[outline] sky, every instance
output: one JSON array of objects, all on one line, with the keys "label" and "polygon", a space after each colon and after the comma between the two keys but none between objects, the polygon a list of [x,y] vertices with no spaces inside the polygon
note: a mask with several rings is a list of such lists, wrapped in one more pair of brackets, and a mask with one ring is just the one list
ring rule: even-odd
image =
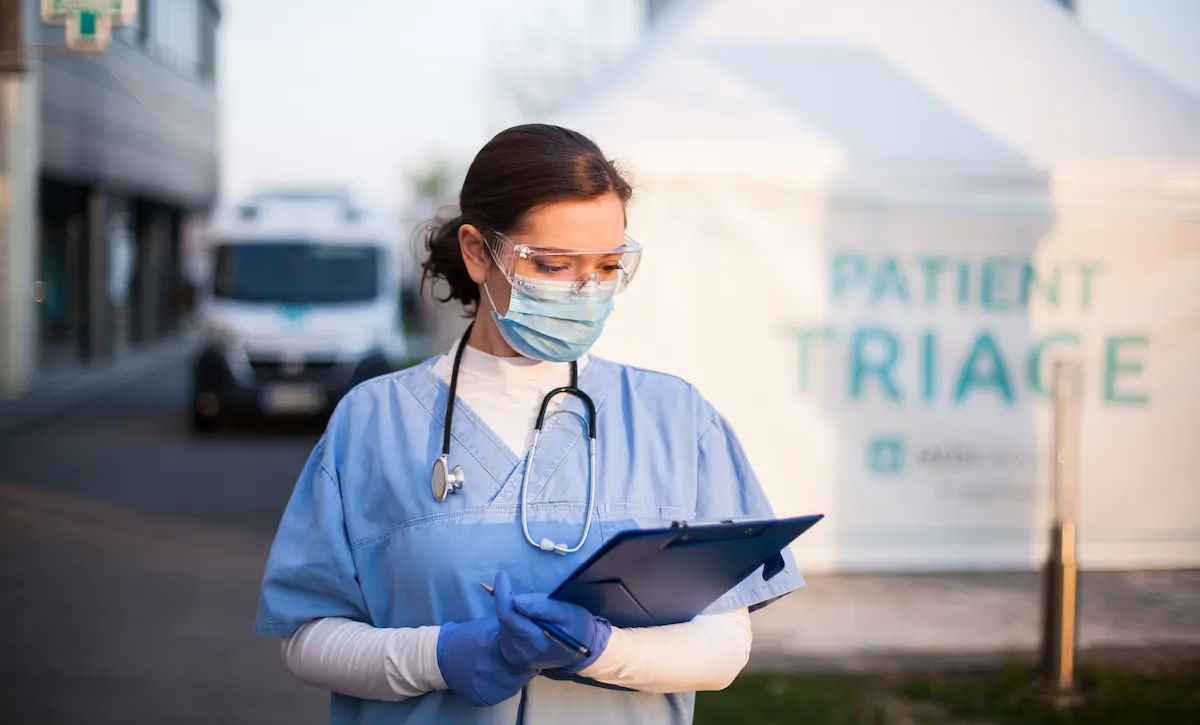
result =
[{"label": "sky", "polygon": [[[350,184],[365,201],[399,208],[404,202],[408,173],[443,155],[465,165],[490,135],[522,119],[505,100],[505,80],[546,78],[542,67],[581,68],[594,75],[644,38],[644,0],[361,0],[343,5],[352,11],[334,11],[335,4],[313,0],[225,0],[219,54],[223,195],[233,198],[263,183]],[[1083,25],[1182,88],[1200,95],[1200,0],[1074,0]]]},{"label": "sky", "polygon": [[1200,0],[1075,0],[1080,21],[1090,30],[1174,84],[1200,97]]},{"label": "sky", "polygon": [[618,57],[637,41],[644,29],[642,0],[359,0],[340,12],[333,3],[310,0],[242,0],[224,2],[218,77],[221,109],[223,195],[236,197],[262,183],[349,184],[370,203],[400,205],[408,172],[444,155],[465,163],[492,134],[520,120],[502,92],[503,78],[545,77],[542,67],[601,67],[605,57]]}]

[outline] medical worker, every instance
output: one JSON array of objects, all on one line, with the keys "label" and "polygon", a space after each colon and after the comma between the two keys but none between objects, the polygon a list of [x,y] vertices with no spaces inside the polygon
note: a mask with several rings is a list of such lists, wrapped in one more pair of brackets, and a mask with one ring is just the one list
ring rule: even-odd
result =
[{"label": "medical worker", "polygon": [[[267,562],[255,631],[282,637],[285,664],[303,682],[332,691],[331,723],[690,724],[696,691],[723,689],[746,665],[751,645],[749,611],[804,585],[789,555],[783,572],[767,580],[757,571],[689,623],[623,630],[577,606],[550,600],[547,595],[607,540],[624,529],[773,515],[733,430],[717,411],[686,381],[589,355],[620,292],[633,282],[643,249],[624,232],[631,187],[595,144],[577,132],[550,125],[524,125],[502,131],[481,149],[464,177],[457,217],[430,226],[425,276],[474,315],[463,341],[425,363],[360,384],[341,401],[305,466],[286,508]],[[588,657],[544,635],[531,619],[548,620],[590,650]],[[551,396],[539,432],[535,431],[546,394],[565,386],[582,393]],[[668,327],[658,344],[671,345]]]}]

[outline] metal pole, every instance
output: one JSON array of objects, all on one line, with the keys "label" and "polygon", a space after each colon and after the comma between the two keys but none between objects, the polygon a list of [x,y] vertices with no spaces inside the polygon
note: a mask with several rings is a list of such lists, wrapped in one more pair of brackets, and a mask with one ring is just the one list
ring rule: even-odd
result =
[{"label": "metal pole", "polygon": [[1054,365],[1054,452],[1052,468],[1054,510],[1048,559],[1045,568],[1042,652],[1042,676],[1056,699],[1069,698],[1075,691],[1075,667],[1077,646],[1078,604],[1078,573],[1076,551],[1076,504],[1078,485],[1079,411],[1081,367],[1077,361],[1060,361]]},{"label": "metal pole", "polygon": [[21,74],[27,70],[24,37],[24,24],[21,4],[23,0],[0,0],[0,76],[12,74]]}]

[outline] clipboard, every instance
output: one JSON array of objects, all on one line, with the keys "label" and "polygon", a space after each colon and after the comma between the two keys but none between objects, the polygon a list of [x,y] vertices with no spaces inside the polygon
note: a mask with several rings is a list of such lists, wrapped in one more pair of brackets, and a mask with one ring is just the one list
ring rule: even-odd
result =
[{"label": "clipboard", "polygon": [[788,518],[690,525],[677,522],[669,528],[623,530],[607,542],[552,592],[549,598],[579,605],[619,627],[644,627],[688,622],[762,566],[764,582],[784,570],[783,549],[823,518],[824,514]]}]

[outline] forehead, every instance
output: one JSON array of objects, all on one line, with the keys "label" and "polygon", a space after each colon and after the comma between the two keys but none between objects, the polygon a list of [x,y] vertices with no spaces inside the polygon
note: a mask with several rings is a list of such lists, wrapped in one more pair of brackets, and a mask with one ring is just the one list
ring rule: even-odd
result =
[{"label": "forehead", "polygon": [[618,247],[624,245],[625,217],[625,208],[617,194],[608,194],[593,200],[559,202],[538,208],[527,215],[520,231],[511,235],[514,240],[531,246],[564,248],[599,249]]}]

